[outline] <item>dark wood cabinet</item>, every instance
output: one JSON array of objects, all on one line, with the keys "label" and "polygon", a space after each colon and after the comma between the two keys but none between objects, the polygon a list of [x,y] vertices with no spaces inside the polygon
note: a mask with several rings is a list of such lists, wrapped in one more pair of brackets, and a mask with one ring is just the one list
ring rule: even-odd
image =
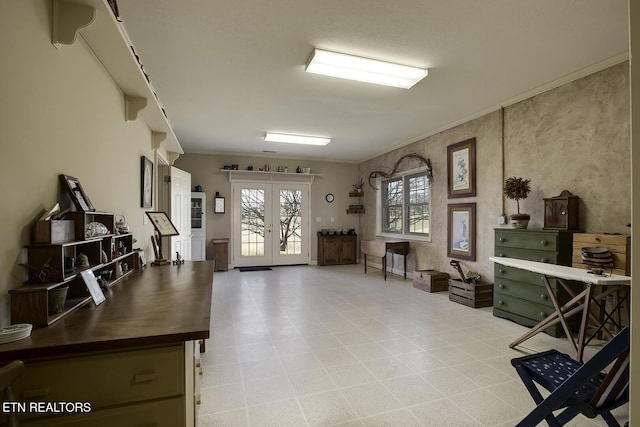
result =
[{"label": "dark wood cabinet", "polygon": [[[495,263],[494,278],[494,316],[506,318],[526,326],[533,326],[555,311],[554,307],[540,274],[501,265]],[[565,231],[513,229],[501,228],[495,230],[495,256],[505,257],[561,265],[570,266],[572,262],[572,247],[573,233]],[[562,287],[556,288],[557,284],[555,279],[550,279],[550,283],[553,289],[557,289],[556,293],[560,306],[569,301],[570,297]],[[549,334],[557,337],[563,335],[562,328],[559,324],[545,330]]]},{"label": "dark wood cabinet", "polygon": [[319,232],[317,233],[318,245],[318,265],[332,265],[353,264],[357,263],[357,234],[325,235]]}]

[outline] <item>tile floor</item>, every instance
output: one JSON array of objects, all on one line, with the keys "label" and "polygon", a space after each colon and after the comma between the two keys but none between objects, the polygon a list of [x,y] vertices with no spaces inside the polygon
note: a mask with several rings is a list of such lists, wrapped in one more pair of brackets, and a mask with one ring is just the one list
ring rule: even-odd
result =
[{"label": "tile floor", "polygon": [[[354,426],[513,426],[533,407],[533,403],[509,362],[511,358],[527,353],[556,348],[569,352],[567,341],[542,334],[527,341],[515,351],[507,345],[527,330],[513,322],[493,317],[491,308],[473,309],[449,301],[446,292],[430,294],[413,288],[411,280],[391,275],[385,283],[379,270],[372,269],[365,275],[360,265],[329,267],[275,267],[272,271],[252,272],[217,272],[214,278],[211,332],[203,358],[202,401],[199,426],[257,427]],[[605,426],[601,419],[595,421],[580,416],[570,426]],[[626,406],[617,410],[615,414],[624,424],[628,410]]]}]

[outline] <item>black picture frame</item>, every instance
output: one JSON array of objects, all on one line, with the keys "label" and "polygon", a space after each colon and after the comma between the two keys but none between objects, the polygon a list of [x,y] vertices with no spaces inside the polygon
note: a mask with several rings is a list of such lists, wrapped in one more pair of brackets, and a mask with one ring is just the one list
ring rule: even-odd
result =
[{"label": "black picture frame", "polygon": [[144,156],[141,156],[141,208],[152,208],[153,204],[153,162]]},{"label": "black picture frame", "polygon": [[455,198],[472,197],[476,197],[476,139],[472,138],[447,146],[448,194],[449,199]]},{"label": "black picture frame", "polygon": [[476,261],[476,203],[461,203],[457,204],[448,204],[447,250],[447,256],[451,258],[466,260],[471,261]]},{"label": "black picture frame", "polygon": [[77,210],[83,212],[91,212],[96,210],[89,199],[77,178],[64,174],[60,174],[59,177],[64,188],[65,188]]}]

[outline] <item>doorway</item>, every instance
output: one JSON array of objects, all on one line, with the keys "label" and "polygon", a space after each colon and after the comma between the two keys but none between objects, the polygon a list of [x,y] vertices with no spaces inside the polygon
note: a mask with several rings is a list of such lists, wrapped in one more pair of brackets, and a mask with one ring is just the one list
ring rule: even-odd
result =
[{"label": "doorway", "polygon": [[309,207],[310,185],[301,183],[241,182],[233,182],[232,188],[233,267],[281,265],[308,264],[310,259],[309,248]]}]

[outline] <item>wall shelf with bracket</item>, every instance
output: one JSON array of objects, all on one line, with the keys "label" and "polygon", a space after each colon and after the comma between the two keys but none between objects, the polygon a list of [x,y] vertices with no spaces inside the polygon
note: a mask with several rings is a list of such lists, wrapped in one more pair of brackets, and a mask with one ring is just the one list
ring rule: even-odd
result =
[{"label": "wall shelf with bracket", "polygon": [[221,169],[220,172],[228,174],[228,180],[236,179],[253,180],[281,181],[292,182],[308,182],[312,184],[316,177],[322,177],[322,174],[313,174],[270,171],[259,171],[239,170]]},{"label": "wall shelf with bracket", "polygon": [[139,117],[143,119],[154,134],[154,140],[159,139],[155,136],[161,134],[165,149],[169,152],[180,154],[184,152],[150,83],[132,46],[123,23],[117,20],[106,0],[53,0],[52,43],[57,49],[76,43],[79,35],[113,79],[125,95],[125,120],[134,120]]}]

